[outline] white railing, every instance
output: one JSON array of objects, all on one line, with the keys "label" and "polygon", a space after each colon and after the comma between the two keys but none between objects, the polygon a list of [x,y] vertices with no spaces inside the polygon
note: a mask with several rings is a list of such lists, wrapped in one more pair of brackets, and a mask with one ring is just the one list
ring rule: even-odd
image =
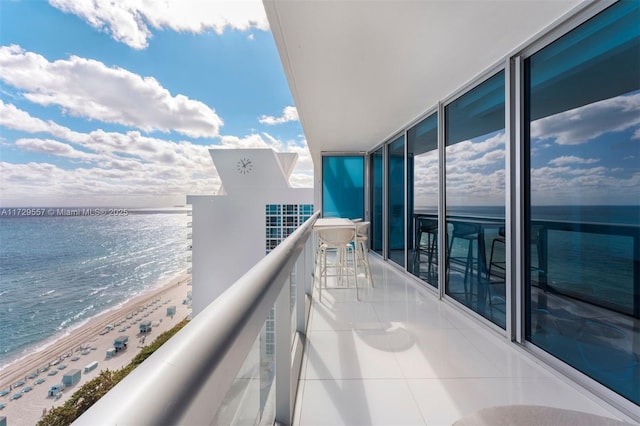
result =
[{"label": "white railing", "polygon": [[[255,413],[260,423],[289,425],[291,420],[301,357],[300,336],[304,334],[307,321],[306,298],[310,296],[313,259],[312,230],[319,213],[315,214],[192,320],[180,331],[79,418],[74,425],[144,425],[213,424],[224,405],[229,391],[256,341],[271,310],[275,305],[275,386],[267,400],[273,401],[272,418],[261,419],[262,413]],[[297,284],[295,306],[291,307],[290,278],[294,267]],[[292,308],[295,312],[296,324],[292,327]],[[292,332],[298,336],[298,343],[291,339]]]}]

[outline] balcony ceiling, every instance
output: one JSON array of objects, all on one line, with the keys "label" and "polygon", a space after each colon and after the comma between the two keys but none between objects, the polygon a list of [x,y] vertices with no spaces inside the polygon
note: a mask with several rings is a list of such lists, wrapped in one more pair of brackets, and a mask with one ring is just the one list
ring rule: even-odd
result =
[{"label": "balcony ceiling", "polygon": [[268,18],[315,165],[321,151],[366,151],[379,144],[452,93],[495,64],[523,43],[579,4],[581,0],[518,0],[454,1],[450,0],[320,1],[263,0]]}]

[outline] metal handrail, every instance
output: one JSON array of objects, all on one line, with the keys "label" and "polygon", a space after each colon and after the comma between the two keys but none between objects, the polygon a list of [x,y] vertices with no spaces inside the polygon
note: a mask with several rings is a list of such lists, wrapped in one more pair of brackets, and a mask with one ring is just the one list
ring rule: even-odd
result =
[{"label": "metal handrail", "polygon": [[316,213],[208,306],[173,337],[79,418],[73,424],[82,425],[94,425],[98,424],[119,425],[210,424],[215,416],[280,293],[313,230],[313,226],[320,213]]}]

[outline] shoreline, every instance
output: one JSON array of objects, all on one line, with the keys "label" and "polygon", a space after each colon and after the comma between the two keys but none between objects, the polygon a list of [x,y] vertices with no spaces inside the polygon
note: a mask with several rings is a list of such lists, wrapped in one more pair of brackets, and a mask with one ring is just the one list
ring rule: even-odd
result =
[{"label": "shoreline", "polygon": [[0,366],[0,390],[4,389],[5,378],[4,371],[7,369],[11,369],[13,365],[21,362],[35,354],[39,354],[45,351],[52,346],[57,345],[57,343],[96,321],[101,320],[102,317],[112,312],[118,312],[123,309],[127,309],[128,306],[139,298],[145,297],[153,292],[159,292],[173,284],[178,280],[182,278],[187,279],[190,274],[185,269],[159,281],[155,286],[145,289],[139,294],[133,296],[91,317],[85,319],[79,323],[70,325],[69,328],[59,331],[54,335],[49,337],[42,341],[35,343],[32,347],[28,347],[24,349],[12,359],[5,364]]},{"label": "shoreline", "polygon": [[[128,364],[144,345],[152,342],[161,333],[171,328],[190,314],[190,306],[182,303],[190,291],[190,274],[186,271],[182,271],[176,275],[130,299],[89,319],[84,323],[72,329],[49,344],[43,343],[41,349],[12,361],[0,370],[0,390],[10,390],[10,394],[0,397],[0,404],[6,405],[0,412],[0,417],[6,416],[9,424],[35,424],[41,418],[43,410],[62,405],[70,395],[85,382],[97,376],[100,371],[106,369],[113,370],[121,368]],[[81,370],[81,380],[63,392],[59,399],[48,396],[48,391],[51,386],[62,381],[63,374],[76,368]],[[129,336],[129,343],[126,350],[118,352],[114,357],[106,357],[107,350],[113,346],[113,338],[123,334]],[[152,321],[153,326],[151,333],[140,333],[138,329],[138,321]],[[89,372],[84,372],[83,367],[93,361],[98,362],[98,368]],[[174,315],[167,315],[168,306],[175,306],[176,311]],[[35,377],[28,377],[49,365],[48,372],[41,372]],[[9,400],[15,393],[21,393],[21,398],[14,400]],[[46,379],[44,383],[36,385],[35,381],[42,378]],[[34,388],[29,392],[21,392],[28,386]],[[108,331],[105,327],[121,324]],[[14,386],[21,381],[25,381],[22,386]],[[60,368],[63,364],[68,365],[67,369]],[[48,375],[57,370],[59,374]]]}]

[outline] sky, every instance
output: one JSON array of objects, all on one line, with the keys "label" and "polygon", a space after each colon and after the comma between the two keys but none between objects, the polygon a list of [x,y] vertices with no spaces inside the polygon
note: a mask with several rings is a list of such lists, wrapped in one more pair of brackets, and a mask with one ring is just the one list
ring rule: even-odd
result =
[{"label": "sky", "polygon": [[293,187],[313,186],[312,162],[261,1],[141,0],[92,1],[88,0],[0,0],[0,207],[53,206],[161,207],[185,204],[186,195],[214,195],[221,184],[207,150],[211,148],[272,148],[278,151],[299,153],[298,163],[289,181]]}]

